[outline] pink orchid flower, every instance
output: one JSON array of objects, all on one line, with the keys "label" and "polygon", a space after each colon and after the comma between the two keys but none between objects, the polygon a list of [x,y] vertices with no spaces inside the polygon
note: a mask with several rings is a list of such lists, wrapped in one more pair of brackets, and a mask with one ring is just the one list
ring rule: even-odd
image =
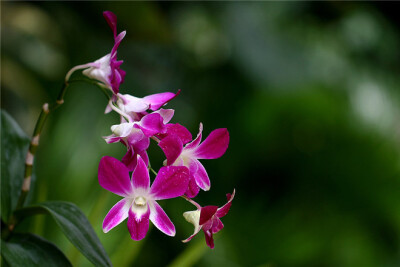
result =
[{"label": "pink orchid flower", "polygon": [[117,104],[120,110],[127,114],[131,120],[136,121],[140,120],[143,116],[147,114],[147,110],[155,111],[159,109],[180,94],[180,90],[176,93],[167,92],[149,95],[145,97],[141,98],[137,97],[127,94],[121,95],[123,94],[118,94],[118,99]]},{"label": "pink orchid flower", "polygon": [[183,215],[186,220],[194,225],[195,229],[193,234],[188,238],[182,241],[185,243],[190,241],[193,237],[197,235],[200,230],[204,230],[206,242],[211,249],[214,248],[214,244],[213,235],[223,229],[224,225],[220,219],[228,213],[230,208],[235,194],[235,189],[232,194],[226,194],[228,202],[223,206],[219,208],[218,206],[209,206],[201,207],[199,204],[192,200],[187,198],[187,200],[197,207],[197,210],[193,211],[185,212]]},{"label": "pink orchid flower", "polygon": [[69,71],[66,76],[66,81],[68,81],[73,72],[79,69],[85,69],[82,73],[90,78],[97,80],[103,84],[108,88],[113,91],[116,95],[119,91],[120,84],[123,83],[126,73],[120,67],[123,62],[122,60],[118,61],[117,58],[117,50],[122,40],[126,34],[126,30],[117,35],[117,28],[116,30],[117,19],[116,15],[110,11],[104,11],[103,15],[113,32],[114,38],[114,45],[110,53],[97,60],[94,62],[76,66]]},{"label": "pink orchid flower", "polygon": [[107,190],[124,198],[113,206],[106,216],[103,222],[103,231],[106,233],[126,219],[128,217],[128,229],[133,240],[140,240],[144,238],[148,230],[150,221],[161,231],[170,236],[174,236],[176,231],[174,225],[161,207],[156,201],[160,200],[173,198],[181,196],[185,192],[188,182],[188,171],[186,167],[180,167],[170,166],[161,168],[152,185],[150,186],[149,172],[143,160],[139,156],[137,166],[132,174],[132,178],[130,179],[128,169],[119,160],[105,155],[101,160],[99,165],[98,176],[100,185]]},{"label": "pink orchid flower", "polygon": [[150,142],[150,137],[161,133],[165,132],[165,126],[172,118],[174,114],[174,110],[170,109],[165,110],[160,108],[159,110],[145,116],[140,119],[140,121],[130,122],[125,122],[111,127],[112,135],[104,137],[107,143],[111,143],[120,142],[127,147],[127,152],[121,161],[128,167],[129,171],[133,171],[137,164],[137,155],[140,155],[147,165],[149,161],[146,150],[148,149]]},{"label": "pink orchid flower", "polygon": [[167,135],[159,143],[159,145],[166,155],[166,165],[179,166],[184,166],[188,167],[190,173],[188,190],[186,191],[185,195],[191,198],[195,197],[198,193],[200,188],[206,191],[210,190],[210,180],[204,166],[199,161],[199,159],[215,159],[221,157],[227,149],[229,144],[229,134],[226,128],[217,129],[211,132],[207,138],[200,144],[202,136],[203,125],[200,122],[199,132],[195,140],[189,143],[188,143],[191,139],[191,134],[186,128],[178,124],[170,126],[167,130]]}]

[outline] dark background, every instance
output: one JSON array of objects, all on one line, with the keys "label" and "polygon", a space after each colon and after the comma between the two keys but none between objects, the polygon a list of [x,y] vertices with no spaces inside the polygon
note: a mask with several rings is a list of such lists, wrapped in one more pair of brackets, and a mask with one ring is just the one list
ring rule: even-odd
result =
[{"label": "dark background", "polygon": [[[237,190],[230,213],[222,219],[226,227],[215,236],[215,250],[206,247],[202,233],[186,245],[180,242],[192,233],[192,226],[183,219],[182,213],[194,208],[181,199],[160,202],[177,228],[176,238],[167,237],[153,227],[145,239],[139,242],[131,241],[125,222],[105,235],[100,227],[107,212],[119,198],[100,187],[97,180],[97,169],[100,158],[105,155],[121,158],[126,150],[121,144],[106,144],[102,137],[110,134],[110,126],[119,122],[116,114],[103,115],[107,101],[99,89],[89,84],[74,84],[68,89],[64,105],[51,114],[44,130],[36,160],[36,183],[31,201],[58,200],[71,201],[78,205],[89,218],[115,266],[311,266],[398,266],[400,262],[400,99],[399,4],[393,2],[77,2],[1,2],[1,104],[30,136],[43,102],[54,101],[62,84],[66,72],[75,65],[91,62],[110,52],[113,42],[112,34],[102,15],[105,10],[112,10],[118,17],[118,31],[128,30],[118,52],[118,58],[124,60],[122,67],[128,73],[120,92],[140,97],[158,92],[182,90],[181,94],[166,106],[176,110],[173,121],[185,125],[195,137],[200,121],[204,124],[204,138],[215,128],[227,127],[230,133],[230,145],[225,155],[218,160],[203,160],[212,182],[211,191],[200,193],[196,200],[203,205],[221,205],[225,203],[225,194]],[[73,248],[49,218],[37,217],[20,226],[20,231],[30,230],[55,242],[76,266],[90,266],[89,262]],[[161,150],[152,142],[149,153],[152,165],[160,168],[163,158]]]}]

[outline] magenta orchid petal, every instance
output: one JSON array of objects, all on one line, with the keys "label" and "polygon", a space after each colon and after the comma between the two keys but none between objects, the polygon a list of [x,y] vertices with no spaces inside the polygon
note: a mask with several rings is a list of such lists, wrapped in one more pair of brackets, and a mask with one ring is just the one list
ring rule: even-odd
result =
[{"label": "magenta orchid petal", "polygon": [[221,129],[217,129],[211,132],[209,136],[197,147],[194,154],[195,154],[196,158],[201,159],[215,159],[220,157],[224,154],[228,147],[229,143],[229,134],[227,130],[228,129],[222,128]]},{"label": "magenta orchid petal", "polygon": [[181,93],[179,89],[178,92],[175,94],[170,92],[166,92],[162,93],[154,94],[144,97],[143,100],[144,100],[150,104],[150,109],[154,111],[157,110],[171,100]]},{"label": "magenta orchid petal", "polygon": [[215,214],[218,208],[218,206],[206,206],[201,208],[200,217],[200,219],[199,224],[202,225],[206,223],[207,221],[211,220],[211,219]]},{"label": "magenta orchid petal", "polygon": [[145,135],[142,130],[134,127],[133,129],[127,138],[127,146],[129,146],[133,148],[134,150],[139,152],[140,151],[146,150],[149,146],[150,145],[150,141],[148,137],[146,136]]},{"label": "magenta orchid petal", "polygon": [[165,212],[162,208],[157,202],[153,201],[153,207],[150,203],[150,211],[151,209],[150,217],[150,221],[161,231],[166,234],[170,236],[175,236],[176,231],[174,225],[169,218]]},{"label": "magenta orchid petal", "polygon": [[214,248],[214,244],[213,235],[211,232],[212,231],[204,231],[205,235],[206,244],[212,249]]},{"label": "magenta orchid petal", "polygon": [[169,166],[165,167],[162,167],[159,171],[151,187],[150,193],[153,197],[154,200],[157,200],[173,198],[180,196],[184,194],[188,186],[188,182],[189,172],[188,168],[181,166]]},{"label": "magenta orchid petal", "polygon": [[199,128],[199,132],[195,140],[194,140],[190,143],[189,143],[184,147],[187,149],[192,149],[196,148],[200,144],[202,137],[203,126],[202,123],[200,123]]},{"label": "magenta orchid petal", "polygon": [[194,174],[198,171],[199,165],[198,166],[199,161],[195,159],[193,160],[191,160],[189,164],[189,169],[191,178],[192,177],[194,177]]},{"label": "magenta orchid petal", "polygon": [[174,115],[174,112],[176,112],[172,109],[160,109],[152,113],[160,114],[160,115],[163,119],[163,123],[166,124],[171,120]]},{"label": "magenta orchid petal", "polygon": [[150,187],[150,181],[149,172],[145,163],[141,157],[139,157],[138,156],[137,165],[135,169],[132,174],[132,180],[131,178],[132,186],[134,191],[138,189],[138,188],[142,188],[146,190]]},{"label": "magenta orchid petal", "polygon": [[127,152],[124,156],[121,161],[128,169],[129,171],[133,171],[136,167],[137,163],[137,155],[132,148],[128,148]]},{"label": "magenta orchid petal", "polygon": [[223,229],[224,227],[223,223],[222,222],[219,218],[215,218],[213,221],[211,229],[212,233],[216,233]]},{"label": "magenta orchid petal", "polygon": [[149,227],[149,222],[150,210],[147,206],[147,210],[144,214],[139,213],[135,213],[132,209],[132,208],[129,210],[128,221],[127,225],[132,239],[138,241],[143,239],[146,235],[148,231]]},{"label": "magenta orchid petal", "polygon": [[175,124],[167,124],[166,127],[166,135],[175,135],[179,137],[181,139],[182,143],[182,144],[186,144],[192,140],[192,136],[189,130],[185,127],[177,123]]},{"label": "magenta orchid petal", "polygon": [[144,151],[143,151],[137,154],[143,159],[143,160],[147,167],[149,164],[149,160],[148,155],[145,149]]},{"label": "magenta orchid petal", "polygon": [[123,199],[116,203],[110,210],[107,214],[103,222],[103,229],[104,233],[108,232],[113,228],[118,225],[128,217],[129,209],[133,201],[127,198],[123,198]]},{"label": "magenta orchid petal", "polygon": [[115,14],[113,12],[109,11],[105,11],[104,10],[103,15],[111,29],[112,29],[114,35],[114,39],[116,37],[117,33],[117,18]]},{"label": "magenta orchid petal", "polygon": [[103,137],[107,143],[112,143],[119,142],[121,138],[122,137],[119,137],[114,134],[111,135]]},{"label": "magenta orchid petal", "polygon": [[185,193],[186,196],[190,198],[194,198],[199,193],[200,189],[198,185],[197,185],[195,180],[193,176],[192,175],[189,179],[189,181],[187,189]]},{"label": "magenta orchid petal", "polygon": [[194,178],[196,182],[196,183],[202,190],[207,191],[210,189],[210,180],[206,171],[203,165],[197,160],[193,160],[197,166],[197,171],[193,173]]},{"label": "magenta orchid petal", "polygon": [[174,135],[170,135],[172,136],[168,136],[160,141],[159,144],[158,144],[165,154],[167,159],[167,165],[169,165],[173,164],[180,155],[183,149],[183,145],[182,144],[181,139]]},{"label": "magenta orchid petal", "polygon": [[125,165],[118,160],[112,157],[108,156],[104,156],[100,161],[98,171],[98,175],[99,183],[103,188],[116,194],[120,196],[125,197],[132,193],[132,188],[129,176],[129,170],[125,166]]},{"label": "magenta orchid petal", "polygon": [[232,201],[235,195],[235,188],[232,194],[227,194],[227,196],[228,202],[223,206],[217,210],[216,215],[220,218],[224,216],[228,213],[230,208],[232,204]]},{"label": "magenta orchid petal", "polygon": [[[117,35],[115,39],[114,45],[111,52],[111,58],[113,66],[115,70],[119,70],[119,68],[123,62],[121,59],[121,61],[117,61],[116,58],[117,54],[117,50],[119,46],[126,34],[126,31],[124,31]],[[115,74],[114,70],[112,73],[113,74]],[[116,93],[118,93],[117,91]]]},{"label": "magenta orchid petal", "polygon": [[138,124],[138,126],[143,132],[147,137],[149,137],[161,132],[162,132],[165,126],[163,123],[163,119],[161,115],[156,113],[152,113],[145,116],[141,119],[140,124]]}]

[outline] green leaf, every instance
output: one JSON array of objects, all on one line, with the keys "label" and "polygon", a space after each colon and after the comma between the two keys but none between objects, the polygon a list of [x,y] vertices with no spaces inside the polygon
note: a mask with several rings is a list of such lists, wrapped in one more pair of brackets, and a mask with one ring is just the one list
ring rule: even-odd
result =
[{"label": "green leaf", "polygon": [[20,219],[26,216],[44,213],[51,215],[61,229],[64,234],[79,251],[90,261],[96,266],[113,266],[101,243],[88,220],[82,211],[75,205],[69,202],[55,201],[51,202],[46,202],[18,210],[15,215]]},{"label": "green leaf", "polygon": [[5,111],[1,110],[1,216],[4,222],[7,222],[12,212],[15,208],[19,197],[24,177],[24,171],[25,159],[29,143],[29,139],[12,117]]},{"label": "green leaf", "polygon": [[66,257],[54,244],[38,236],[31,234],[22,234],[14,233],[9,241],[1,241],[1,254],[9,266],[38,266],[42,267],[49,266],[72,266],[68,259]]}]

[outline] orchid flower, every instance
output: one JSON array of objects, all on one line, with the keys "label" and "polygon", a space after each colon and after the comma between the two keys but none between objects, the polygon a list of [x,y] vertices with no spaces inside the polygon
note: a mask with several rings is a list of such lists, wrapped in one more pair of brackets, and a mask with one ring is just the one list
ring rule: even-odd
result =
[{"label": "orchid flower", "polygon": [[204,166],[200,163],[198,159],[215,159],[221,157],[225,152],[229,144],[229,134],[226,128],[217,129],[211,132],[209,136],[200,144],[202,136],[203,125],[200,122],[199,132],[195,140],[189,143],[190,139],[189,138],[190,132],[184,127],[180,125],[171,127],[169,130],[175,134],[169,134],[160,141],[159,145],[166,155],[166,165],[179,166],[185,166],[189,168],[190,173],[188,190],[186,191],[185,195],[191,198],[195,197],[198,193],[200,188],[206,191],[210,190],[210,180]]},{"label": "orchid flower", "polygon": [[117,94],[119,91],[120,84],[123,83],[125,76],[125,71],[121,70],[120,67],[123,62],[122,60],[118,61],[117,58],[117,50],[122,40],[126,36],[126,31],[121,32],[117,36],[117,31],[116,26],[117,22],[117,18],[115,14],[109,11],[104,11],[103,15],[113,32],[114,38],[114,45],[110,53],[97,60],[94,62],[76,66],[69,71],[66,76],[66,82],[68,81],[73,72],[79,69],[85,69],[82,73],[90,78],[97,80],[114,92],[112,93]]},{"label": "orchid flower", "polygon": [[194,225],[195,229],[193,234],[188,238],[182,241],[185,243],[190,241],[193,237],[197,235],[200,230],[204,230],[206,242],[210,248],[214,248],[214,244],[213,235],[223,229],[224,225],[220,219],[228,213],[230,208],[235,194],[235,189],[232,194],[226,194],[228,202],[223,206],[219,208],[218,206],[208,206],[202,207],[194,201],[190,199],[186,198],[191,203],[196,206],[197,210],[185,212],[183,215],[186,220]]},{"label": "orchid flower", "polygon": [[148,156],[146,151],[149,146],[151,136],[165,132],[165,126],[172,118],[175,111],[171,109],[161,109],[150,114],[148,114],[141,118],[140,121],[132,122],[125,122],[111,127],[112,135],[104,137],[107,143],[121,142],[128,148],[127,152],[123,158],[122,161],[128,168],[131,172],[136,167],[137,163],[137,155],[140,155],[147,165],[149,161]]},{"label": "orchid flower", "polygon": [[137,161],[138,163],[132,174],[132,178],[129,177],[129,170],[119,160],[105,155],[101,160],[99,165],[98,176],[100,185],[107,190],[124,198],[113,206],[106,216],[103,222],[103,231],[106,233],[126,219],[128,217],[128,229],[133,240],[140,240],[144,238],[148,230],[150,221],[161,231],[170,236],[175,236],[175,227],[157,201],[181,196],[185,192],[188,182],[188,169],[185,167],[170,166],[161,168],[152,185],[150,186],[149,172],[143,160],[139,156]]},{"label": "orchid flower", "polygon": [[167,92],[149,95],[145,97],[141,98],[132,96],[128,94],[123,95],[118,93],[118,99],[117,104],[120,110],[124,112],[129,116],[131,120],[136,121],[140,120],[141,117],[147,114],[145,110],[151,109],[149,110],[155,111],[159,109],[170,101],[174,98],[180,94],[180,90],[176,93]]}]

